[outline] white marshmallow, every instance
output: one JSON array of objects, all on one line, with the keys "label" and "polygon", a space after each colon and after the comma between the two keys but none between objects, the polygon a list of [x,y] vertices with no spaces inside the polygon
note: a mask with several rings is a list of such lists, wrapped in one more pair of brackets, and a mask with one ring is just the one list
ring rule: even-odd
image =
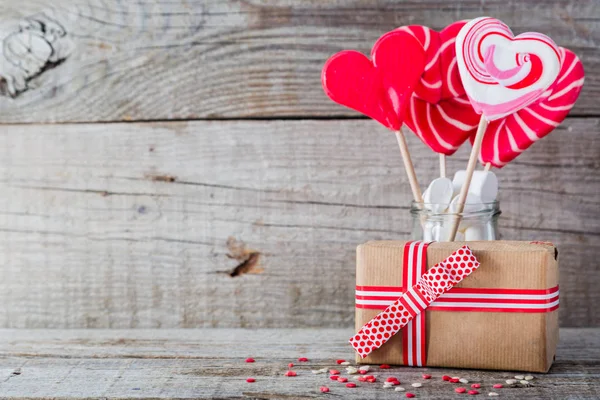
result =
[{"label": "white marshmallow", "polygon": [[[433,227],[431,231],[431,235],[434,241],[444,242],[449,240],[451,227],[452,225],[453,216],[447,216],[450,218],[446,218],[443,223],[437,222]],[[455,237],[455,241],[464,241],[464,236],[462,232],[457,232]]]},{"label": "white marshmallow", "polygon": [[453,196],[453,184],[451,180],[445,177],[441,177],[433,180],[423,194],[423,199],[426,208],[427,208],[435,213],[440,213],[446,210]]},{"label": "white marshmallow", "polygon": [[[477,195],[472,193],[468,193],[463,211],[463,213],[471,213],[483,210],[484,208],[481,199]],[[450,213],[457,213],[458,209],[459,196],[455,196],[452,200],[448,209]]]},{"label": "white marshmallow", "polygon": [[455,236],[455,241],[465,241],[466,239],[465,240],[465,235],[461,232],[457,232]]},{"label": "white marshmallow", "polygon": [[438,223],[433,226],[432,230],[432,234],[433,240],[438,241],[447,241],[448,239],[448,233],[445,232],[444,227],[441,223]]},{"label": "white marshmallow", "polygon": [[480,225],[473,225],[471,226],[470,226],[465,230],[464,235],[465,241],[481,241],[486,240],[486,234],[485,227],[484,227]]},{"label": "white marshmallow", "polygon": [[495,230],[492,222],[489,221],[478,224],[475,224],[468,226],[464,233],[466,241],[479,241],[496,240]]},{"label": "white marshmallow", "polygon": [[[472,193],[478,196],[483,202],[488,203],[496,200],[498,193],[498,180],[495,174],[490,171],[482,171],[474,171],[469,188],[469,193]],[[453,183],[453,187],[454,195],[457,195],[460,191],[466,178],[466,170],[460,170],[455,173],[452,183]]]},{"label": "white marshmallow", "polygon": [[435,225],[436,224],[432,221],[427,221],[423,226],[423,241],[428,242],[434,241],[435,240],[433,236],[433,229]]}]

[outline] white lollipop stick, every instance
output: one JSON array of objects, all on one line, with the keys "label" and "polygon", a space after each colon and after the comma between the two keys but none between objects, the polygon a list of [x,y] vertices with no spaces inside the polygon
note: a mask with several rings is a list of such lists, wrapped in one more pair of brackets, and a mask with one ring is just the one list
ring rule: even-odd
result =
[{"label": "white lollipop stick", "polygon": [[465,180],[460,192],[456,213],[456,217],[454,218],[449,237],[449,241],[454,241],[461,217],[461,213],[463,212],[473,173],[477,164],[478,155],[480,150],[483,139],[488,123],[483,114],[480,119],[479,126],[474,140],[467,167]]},{"label": "white lollipop stick", "polygon": [[491,163],[487,162],[489,163],[486,163],[484,170],[485,172],[489,172],[492,166]]},{"label": "white lollipop stick", "polygon": [[441,153],[439,153],[440,169],[440,177],[445,178],[446,176],[446,158],[445,154]]},{"label": "white lollipop stick", "polygon": [[419,186],[413,164],[410,155],[404,134],[401,130],[396,131],[396,136],[400,150],[406,172],[408,177],[414,200],[418,203],[422,203],[423,202],[421,190]]}]

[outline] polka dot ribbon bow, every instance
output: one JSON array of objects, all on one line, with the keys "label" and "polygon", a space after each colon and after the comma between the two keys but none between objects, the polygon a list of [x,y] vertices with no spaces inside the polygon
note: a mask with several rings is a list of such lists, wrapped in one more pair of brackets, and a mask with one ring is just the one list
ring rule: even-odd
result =
[{"label": "polka dot ribbon bow", "polygon": [[446,259],[433,267],[419,278],[416,284],[406,292],[391,305],[362,327],[360,331],[348,341],[363,359],[384,344],[439,297],[457,284],[479,267],[479,263],[468,246],[463,246]]}]

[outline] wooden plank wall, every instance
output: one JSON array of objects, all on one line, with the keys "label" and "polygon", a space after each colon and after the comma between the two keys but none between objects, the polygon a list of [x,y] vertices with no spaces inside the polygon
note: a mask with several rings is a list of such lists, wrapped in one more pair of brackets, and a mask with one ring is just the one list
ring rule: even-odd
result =
[{"label": "wooden plank wall", "polygon": [[[0,34],[3,39],[0,72],[0,231],[0,327],[55,328],[236,327],[328,327],[353,326],[354,246],[368,239],[408,238],[410,192],[392,134],[374,123],[330,102],[321,91],[319,71],[328,55],[347,47],[367,51],[380,34],[402,24],[426,24],[438,29],[453,21],[488,14],[502,19],[517,31],[536,30],[550,34],[558,43],[579,53],[587,72],[586,85],[572,116],[552,134],[498,173],[501,181],[501,233],[506,239],[549,240],[559,245],[561,256],[561,325],[566,326],[600,326],[598,261],[600,232],[600,138],[600,77],[600,4],[596,1],[324,1],[142,0],[138,2],[65,0],[51,2],[1,0]],[[421,183],[434,178],[438,158],[409,134],[409,141]],[[468,149],[464,148],[449,160],[450,171],[465,167]]]}]

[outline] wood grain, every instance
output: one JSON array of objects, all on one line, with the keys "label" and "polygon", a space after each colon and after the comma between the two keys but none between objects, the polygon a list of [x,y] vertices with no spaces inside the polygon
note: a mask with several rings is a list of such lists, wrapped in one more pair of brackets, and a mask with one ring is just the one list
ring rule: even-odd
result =
[{"label": "wood grain", "polygon": [[[382,383],[366,384],[358,383],[359,387],[350,389],[328,379],[327,374],[314,375],[309,370],[333,367],[345,371],[334,363],[336,359],[353,359],[352,350],[346,342],[352,331],[348,329],[250,330],[235,329],[161,330],[0,330],[0,391],[4,399],[167,399],[310,399],[337,396],[346,399],[399,399],[402,394],[382,387]],[[405,388],[417,394],[418,398],[437,399],[461,398],[453,390],[456,386],[441,380],[442,375],[459,376],[482,385],[480,391],[487,399],[487,393],[494,390],[504,399],[597,399],[600,393],[597,377],[600,372],[600,329],[562,329],[556,361],[549,374],[536,374],[529,387],[518,385],[509,388],[504,381],[515,376],[515,372],[393,367],[389,370],[372,369],[380,382],[389,376],[396,376]],[[290,378],[283,376],[289,362],[295,362],[296,377]],[[327,396],[320,393],[319,386],[328,386],[331,391]],[[297,357],[308,357],[309,363],[296,363]],[[423,387],[415,389],[409,385],[413,382],[423,382]],[[434,379],[422,380],[422,373],[431,373]],[[504,389],[491,389],[496,382],[505,384]],[[255,363],[243,362],[249,355],[256,359]],[[257,381],[252,384],[244,382],[250,376]]]},{"label": "wood grain", "polygon": [[[0,75],[9,82],[4,84],[5,96],[0,97],[0,121],[17,123],[237,118],[330,117],[359,116],[326,98],[321,88],[320,73],[323,63],[332,54],[343,49],[355,49],[368,53],[375,40],[384,32],[405,24],[423,24],[439,29],[457,20],[489,15],[502,19],[516,32],[539,31],[548,34],[559,44],[575,51],[583,61],[587,74],[586,83],[573,115],[600,115],[597,99],[600,95],[600,56],[596,44],[600,39],[600,6],[596,0],[492,1],[467,0],[457,1],[431,0],[425,1],[369,0],[251,1],[167,0],[145,1],[89,0],[58,0],[51,2],[24,0],[0,2],[0,39],[17,47],[0,55]],[[42,33],[38,21],[57,28],[55,34]],[[31,49],[23,44],[33,39]]]},{"label": "wood grain", "polygon": [[[0,326],[15,328],[319,327],[353,326],[354,247],[369,239],[407,239],[412,226],[408,208],[412,197],[393,134],[371,121],[201,121],[191,122],[40,125],[6,125],[0,132],[0,298]],[[591,326],[600,324],[597,261],[600,255],[596,242],[600,236],[600,197],[598,118],[571,119],[498,173],[502,186],[500,230],[505,239],[554,241],[559,247],[561,259],[561,326]],[[428,182],[436,176],[438,158],[410,133],[407,138],[420,182]],[[448,159],[449,174],[467,165],[467,147]],[[254,254],[250,263],[230,275]]]}]

